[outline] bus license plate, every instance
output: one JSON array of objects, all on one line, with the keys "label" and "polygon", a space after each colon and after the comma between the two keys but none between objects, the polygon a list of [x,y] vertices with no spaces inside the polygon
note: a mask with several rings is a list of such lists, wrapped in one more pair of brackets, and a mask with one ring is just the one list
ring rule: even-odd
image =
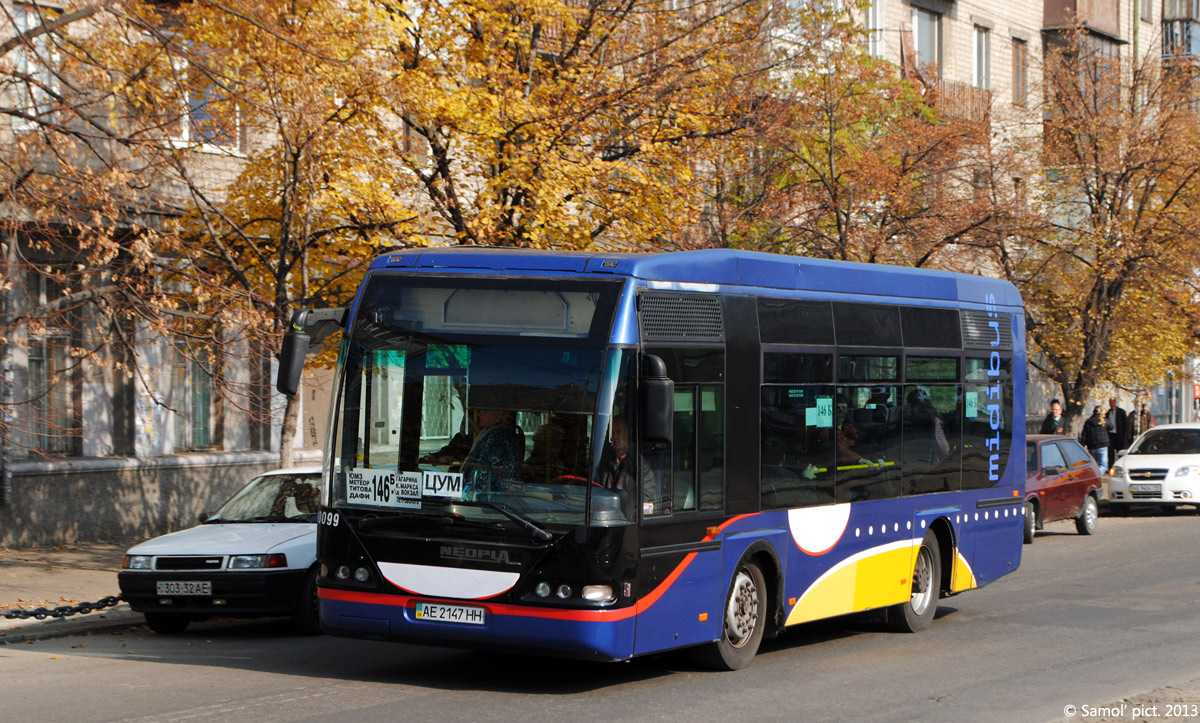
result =
[{"label": "bus license plate", "polygon": [[1156,493],[1161,492],[1161,485],[1157,484],[1130,484],[1129,488],[1131,492],[1141,492],[1146,493],[1151,492]]},{"label": "bus license plate", "polygon": [[156,589],[158,595],[185,596],[212,596],[211,581],[156,581]]},{"label": "bus license plate", "polygon": [[485,621],[485,608],[471,606],[449,605],[419,602],[415,606],[415,616],[417,620],[426,621],[439,621],[483,625]]}]

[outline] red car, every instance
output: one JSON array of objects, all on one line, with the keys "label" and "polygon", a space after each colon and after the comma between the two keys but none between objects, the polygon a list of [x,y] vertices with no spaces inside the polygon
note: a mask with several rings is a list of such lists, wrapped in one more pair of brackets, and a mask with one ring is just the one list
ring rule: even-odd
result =
[{"label": "red car", "polygon": [[1027,440],[1027,469],[1024,540],[1027,545],[1033,541],[1035,529],[1043,529],[1044,523],[1074,518],[1079,534],[1090,535],[1095,531],[1098,517],[1098,505],[1102,481],[1102,472],[1090,454],[1073,438],[1059,435],[1028,435]]}]

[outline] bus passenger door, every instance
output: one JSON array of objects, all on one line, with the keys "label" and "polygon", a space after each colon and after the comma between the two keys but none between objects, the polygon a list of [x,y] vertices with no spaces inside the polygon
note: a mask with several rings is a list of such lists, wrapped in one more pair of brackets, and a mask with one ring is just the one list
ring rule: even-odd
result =
[{"label": "bus passenger door", "polygon": [[664,467],[655,471],[660,479],[660,503],[643,505],[641,517],[641,559],[638,584],[639,605],[634,654],[674,648],[715,639],[720,630],[721,616],[712,603],[714,581],[722,577],[722,544],[708,535],[709,527],[720,524],[724,510],[724,398],[722,384],[683,384],[675,383],[673,441],[669,454],[647,456],[652,465],[656,456]]}]

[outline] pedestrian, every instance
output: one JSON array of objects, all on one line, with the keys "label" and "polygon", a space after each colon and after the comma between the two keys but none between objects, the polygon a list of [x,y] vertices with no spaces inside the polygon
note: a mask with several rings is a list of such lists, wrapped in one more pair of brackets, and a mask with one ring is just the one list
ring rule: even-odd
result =
[{"label": "pedestrian", "polygon": [[1050,411],[1045,418],[1040,429],[1040,434],[1065,434],[1065,424],[1061,402],[1057,399],[1053,399],[1050,405]]},{"label": "pedestrian", "polygon": [[1142,402],[1139,410],[1135,402],[1135,410],[1130,417],[1130,443],[1147,430],[1154,426],[1155,422],[1153,415],[1148,410],[1145,402]]},{"label": "pedestrian", "polygon": [[1091,417],[1084,423],[1080,438],[1080,442],[1086,447],[1100,467],[1103,473],[1107,473],[1108,467],[1108,449],[1110,442],[1110,435],[1111,423],[1107,420],[1105,411],[1099,406],[1095,406]]},{"label": "pedestrian", "polygon": [[1128,417],[1127,412],[1119,407],[1115,398],[1110,397],[1108,401],[1109,409],[1107,417],[1114,432],[1111,436],[1108,455],[1110,464],[1115,464],[1119,452],[1127,448],[1130,444]]}]

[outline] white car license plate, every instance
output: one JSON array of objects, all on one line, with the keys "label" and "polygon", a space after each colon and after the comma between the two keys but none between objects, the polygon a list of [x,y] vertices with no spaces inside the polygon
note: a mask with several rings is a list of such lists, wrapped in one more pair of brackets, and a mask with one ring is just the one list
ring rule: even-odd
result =
[{"label": "white car license plate", "polygon": [[1131,492],[1161,492],[1161,485],[1157,484],[1130,484],[1129,488]]},{"label": "white car license plate", "polygon": [[156,581],[157,595],[189,596],[212,596],[211,581]]},{"label": "white car license plate", "polygon": [[485,609],[481,607],[450,605],[422,602],[417,602],[415,610],[416,620],[429,621],[439,621],[483,625],[485,621]]}]

